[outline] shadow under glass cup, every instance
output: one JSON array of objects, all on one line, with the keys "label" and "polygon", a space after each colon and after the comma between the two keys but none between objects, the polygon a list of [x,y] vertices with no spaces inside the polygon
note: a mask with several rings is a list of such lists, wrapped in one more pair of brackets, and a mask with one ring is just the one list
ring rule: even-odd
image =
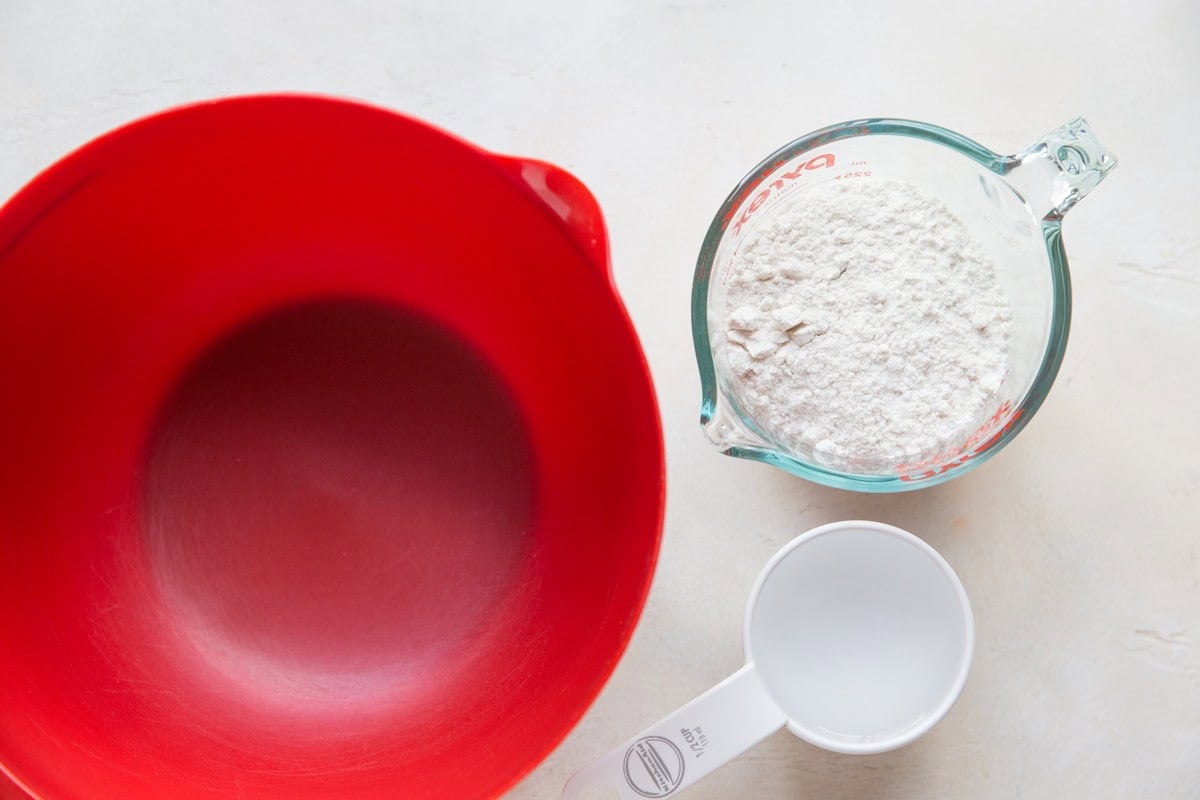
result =
[{"label": "shadow under glass cup", "polygon": [[[930,486],[961,475],[997,452],[1021,430],[1044,400],[1057,373],[1065,350],[1070,317],[1070,280],[1060,231],[1063,215],[1115,166],[1116,160],[1099,142],[1081,117],[1053,131],[1018,155],[1001,156],[954,132],[925,123],[886,119],[866,119],[828,127],[796,140],[767,157],[729,195],[709,227],[697,264],[692,295],[693,338],[702,382],[701,422],[707,438],[723,453],[769,463],[824,485],[869,492],[895,492]],[[829,460],[810,446],[785,447],[742,407],[726,361],[727,347],[724,331],[726,287],[734,257],[755,232],[789,205],[787,199],[835,183],[887,181],[911,184],[951,209],[993,261],[998,282],[1012,309],[1012,330],[1006,379],[961,434],[900,462],[882,457]]]}]

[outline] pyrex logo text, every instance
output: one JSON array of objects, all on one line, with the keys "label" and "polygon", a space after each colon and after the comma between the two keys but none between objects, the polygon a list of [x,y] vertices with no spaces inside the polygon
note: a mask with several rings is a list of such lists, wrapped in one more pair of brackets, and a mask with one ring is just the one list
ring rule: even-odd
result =
[{"label": "pyrex logo text", "polygon": [[[836,164],[833,153],[825,153],[813,157],[806,162],[802,162],[760,190],[742,212],[734,225],[734,235],[740,234],[741,228],[755,212],[759,210],[772,194],[781,190],[789,183],[797,179],[806,171],[832,167]],[[722,223],[723,227],[727,226],[733,215],[751,193],[762,185],[757,183],[745,190],[731,206],[731,210]],[[784,165],[787,160],[780,160],[766,167],[760,174],[760,178],[764,178],[774,170]]]}]

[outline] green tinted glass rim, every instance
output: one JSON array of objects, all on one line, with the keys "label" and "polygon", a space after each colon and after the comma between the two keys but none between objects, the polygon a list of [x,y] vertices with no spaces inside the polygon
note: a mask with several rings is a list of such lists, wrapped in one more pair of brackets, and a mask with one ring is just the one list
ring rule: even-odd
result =
[{"label": "green tinted glass rim", "polygon": [[[1014,156],[1002,156],[953,131],[921,121],[887,118],[868,118],[840,123],[816,130],[777,149],[751,169],[726,197],[707,230],[695,267],[691,302],[693,343],[701,380],[701,426],[711,422],[717,411],[719,389],[713,355],[709,344],[707,305],[710,279],[719,244],[733,210],[747,194],[778,167],[801,154],[839,140],[872,135],[888,135],[919,139],[953,149],[997,175],[1004,176],[1020,163]],[[1040,222],[1052,277],[1052,314],[1046,350],[1035,378],[1016,409],[1011,422],[989,448],[931,478],[907,481],[895,476],[861,475],[831,470],[768,447],[734,446],[722,451],[728,455],[771,464],[797,476],[830,487],[872,493],[891,493],[925,488],[940,484],[967,472],[998,454],[1028,423],[1044,401],[1060,369],[1066,348],[1071,312],[1071,290],[1068,264],[1061,234],[1061,217],[1053,212]],[[726,397],[743,424],[762,435],[749,416]]]}]

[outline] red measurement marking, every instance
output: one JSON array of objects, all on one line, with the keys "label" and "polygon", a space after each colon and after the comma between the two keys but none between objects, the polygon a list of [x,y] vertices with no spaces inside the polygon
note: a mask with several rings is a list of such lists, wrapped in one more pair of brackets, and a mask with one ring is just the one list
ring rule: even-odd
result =
[{"label": "red measurement marking", "polygon": [[1019,409],[1006,420],[997,431],[996,427],[1012,408],[1011,401],[1006,401],[997,410],[991,418],[965,439],[961,445],[950,451],[935,455],[915,464],[897,464],[896,469],[900,474],[900,480],[907,482],[921,481],[941,475],[960,465],[978,457],[996,444],[1000,439],[1023,415],[1025,409]]},{"label": "red measurement marking", "polygon": [[[734,226],[734,235],[740,234],[741,228],[758,209],[763,205],[773,192],[778,192],[788,183],[797,179],[806,171],[834,167],[835,157],[831,152],[816,156],[785,173],[755,195],[749,206],[742,212]],[[722,221],[722,228],[726,228],[737,210],[751,194],[760,188],[762,180],[786,162],[781,160],[773,163],[761,171],[758,176],[759,181],[749,186],[739,195]]]}]

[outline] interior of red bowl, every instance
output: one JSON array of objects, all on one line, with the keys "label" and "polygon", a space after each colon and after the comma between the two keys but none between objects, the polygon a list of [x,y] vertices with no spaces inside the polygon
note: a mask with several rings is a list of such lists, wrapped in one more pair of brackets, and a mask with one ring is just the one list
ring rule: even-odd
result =
[{"label": "interior of red bowl", "polygon": [[663,501],[661,432],[644,360],[605,270],[510,174],[479,151],[400,115],[343,101],[269,96],[194,106],[143,121],[92,144],[43,175],[0,214],[0,440],[6,445],[0,480],[0,766],[35,796],[47,800],[127,800],[213,798],[471,798],[496,796],[536,764],[579,718],[615,665],[641,608],[657,552]]}]

